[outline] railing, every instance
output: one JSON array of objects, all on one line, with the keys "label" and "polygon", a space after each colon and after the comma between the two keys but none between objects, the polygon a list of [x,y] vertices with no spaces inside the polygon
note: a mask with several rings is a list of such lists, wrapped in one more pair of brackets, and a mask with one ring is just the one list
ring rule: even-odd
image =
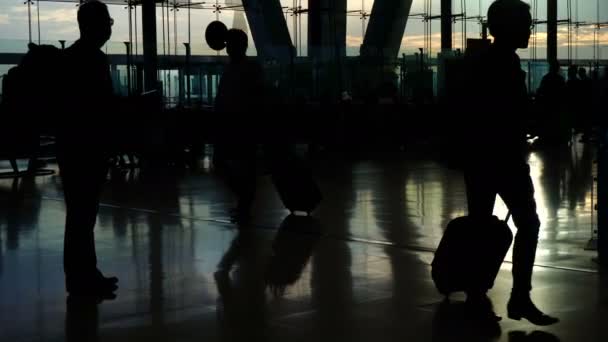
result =
[{"label": "railing", "polygon": [[[29,40],[15,39],[0,39],[0,53],[27,53]],[[101,49],[108,54],[126,54],[126,47],[124,42],[114,41],[110,41]],[[217,56],[217,52],[209,48],[202,41],[197,44],[192,44],[191,49],[192,55],[199,56]],[[157,53],[160,55],[167,55],[186,56],[186,47],[182,44],[178,44],[177,47],[171,45],[170,49],[163,49],[162,45],[157,46]],[[133,55],[143,55],[143,42],[133,42],[131,50]],[[52,45],[61,48],[61,44],[59,40],[46,40],[41,42],[41,44],[48,45]],[[65,48],[69,47],[75,41],[65,41]],[[251,49],[248,54],[255,55],[255,49]],[[226,55],[223,51],[220,55]],[[33,42],[37,44],[37,40]]]}]

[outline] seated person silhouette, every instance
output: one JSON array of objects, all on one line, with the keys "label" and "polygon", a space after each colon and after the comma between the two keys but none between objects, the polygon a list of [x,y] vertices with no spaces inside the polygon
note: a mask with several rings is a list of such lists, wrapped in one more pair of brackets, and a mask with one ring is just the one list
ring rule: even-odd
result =
[{"label": "seated person silhouette", "polygon": [[[463,164],[467,196],[469,216],[484,219],[492,215],[497,194],[501,196],[511,212],[517,229],[513,251],[513,286],[508,306],[508,317],[517,320],[524,318],[537,325],[546,325],[557,323],[557,319],[547,316],[536,307],[530,296],[532,288],[532,276],[538,240],[540,224],[534,197],[534,189],[526,156],[526,132],[524,128],[529,101],[525,82],[526,76],[522,70],[516,49],[527,48],[531,33],[532,21],[529,5],[519,0],[496,0],[490,7],[488,13],[488,25],[494,40],[491,46],[482,54],[468,57],[470,80],[467,91],[474,97],[465,126],[472,131],[463,133],[466,141],[466,151]],[[467,301],[471,304],[487,302],[485,290],[471,288],[467,293]]]},{"label": "seated person silhouette", "polygon": [[113,98],[113,92],[109,66],[106,55],[100,49],[111,37],[113,21],[105,4],[96,0],[92,0],[80,5],[77,15],[81,38],[65,50],[65,93],[70,98],[63,99],[66,115],[59,123],[57,135],[57,153],[64,194],[66,209],[66,217],[64,247],[64,268],[67,292],[73,295],[92,297],[113,297],[112,293],[117,289],[117,277],[104,277],[97,267],[94,232],[102,187],[106,179],[109,153],[102,142],[108,133],[103,130],[103,126],[109,127],[107,118],[111,113],[110,104]]},{"label": "seated person silhouette", "polygon": [[232,214],[233,222],[244,222],[248,220],[255,195],[257,141],[262,134],[260,130],[262,125],[254,115],[263,103],[263,72],[261,67],[256,61],[247,59],[248,36],[242,30],[230,29],[227,34],[227,51],[230,60],[221,78],[215,103],[218,120],[216,139],[216,143],[214,147],[214,163],[224,176],[228,185],[238,198],[238,203]]}]

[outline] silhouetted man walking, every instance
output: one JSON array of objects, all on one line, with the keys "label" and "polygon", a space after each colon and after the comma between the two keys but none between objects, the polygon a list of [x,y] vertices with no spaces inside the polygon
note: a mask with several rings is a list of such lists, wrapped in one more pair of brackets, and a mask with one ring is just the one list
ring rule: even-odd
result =
[{"label": "silhouetted man walking", "polygon": [[255,114],[260,112],[259,105],[263,104],[263,70],[258,63],[247,58],[248,37],[244,31],[236,29],[230,29],[227,34],[226,46],[230,61],[222,75],[215,104],[218,117],[220,134],[214,151],[216,164],[227,179],[227,183],[238,199],[238,203],[232,214],[233,222],[243,222],[248,220],[255,195],[256,169],[255,161],[257,148],[256,140],[264,134],[258,130],[263,126]]},{"label": "silhouetted man walking", "polygon": [[579,81],[578,102],[576,117],[579,121],[577,127],[583,134],[581,138],[583,142],[588,141],[591,137],[593,114],[593,110],[592,106],[593,102],[593,81],[589,77],[585,68],[581,67],[578,70]]},{"label": "silhouetted man walking", "polygon": [[[497,0],[490,6],[488,14],[488,25],[494,41],[489,50],[471,60],[472,83],[470,91],[476,97],[475,116],[471,121],[476,131],[468,136],[468,156],[464,166],[469,213],[471,217],[485,218],[492,215],[497,193],[509,207],[518,230],[514,241],[513,261],[513,287],[508,307],[508,317],[515,319],[525,318],[535,324],[544,325],[555,323],[557,319],[547,316],[537,309],[530,297],[531,284],[540,224],[536,211],[533,182],[530,177],[530,169],[526,159],[526,143],[524,125],[528,104],[525,73],[521,69],[520,60],[515,50],[527,47],[531,33],[532,21],[529,5],[519,0]],[[485,293],[467,292],[469,301],[474,303],[476,299],[485,297]]]},{"label": "silhouetted man walking", "polygon": [[73,295],[82,295],[94,297],[104,297],[117,289],[117,278],[106,278],[98,271],[94,237],[94,232],[102,186],[106,178],[108,161],[107,147],[103,145],[104,135],[110,134],[102,129],[110,114],[113,92],[107,57],[100,49],[111,37],[113,20],[110,16],[106,5],[96,0],[91,0],[81,5],[78,12],[80,39],[65,51],[65,67],[68,72],[65,79],[65,108],[67,117],[63,119],[58,130],[58,160],[64,192],[66,208],[66,219],[64,249],[64,266],[67,292]]}]

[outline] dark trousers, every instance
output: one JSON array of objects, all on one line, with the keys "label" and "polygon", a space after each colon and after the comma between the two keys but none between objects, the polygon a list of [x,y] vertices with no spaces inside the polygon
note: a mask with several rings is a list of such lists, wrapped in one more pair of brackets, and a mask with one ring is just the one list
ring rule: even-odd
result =
[{"label": "dark trousers", "polygon": [[530,166],[521,160],[513,163],[505,163],[501,165],[472,167],[465,170],[465,178],[469,215],[473,217],[488,216],[492,215],[497,193],[501,197],[511,212],[517,231],[515,238],[513,250],[513,291],[517,293],[528,293],[532,288],[531,283],[539,232],[540,223],[536,210],[536,205],[534,197],[534,187],[530,175]]},{"label": "dark trousers", "polygon": [[[228,186],[238,199],[238,209],[248,210],[251,206],[255,198],[257,187],[256,188],[257,169],[258,165],[257,160],[258,143],[246,144],[238,143],[234,144],[226,143],[214,144],[214,163],[224,178]],[[290,158],[294,158],[295,152],[293,144],[277,143],[275,144],[263,144],[261,145],[266,166],[271,172],[282,163],[286,163]]]},{"label": "dark trousers", "polygon": [[224,143],[214,145],[214,163],[229,188],[238,197],[238,209],[248,210],[253,203],[256,191],[256,171],[257,165],[256,160],[257,144],[238,144]]},{"label": "dark trousers", "polygon": [[95,248],[94,232],[99,206],[102,187],[107,175],[107,159],[103,154],[94,152],[84,152],[80,153],[75,151],[58,151],[58,162],[63,186],[66,209],[66,218],[64,242],[64,270],[67,279],[92,276],[97,269],[97,260]]}]

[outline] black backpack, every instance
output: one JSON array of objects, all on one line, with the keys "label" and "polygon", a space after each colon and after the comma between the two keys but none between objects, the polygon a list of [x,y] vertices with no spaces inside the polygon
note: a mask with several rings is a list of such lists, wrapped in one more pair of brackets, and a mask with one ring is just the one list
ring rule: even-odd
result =
[{"label": "black backpack", "polygon": [[63,53],[59,48],[49,45],[38,45],[31,43],[28,46],[29,50],[17,66],[11,68],[2,79],[2,100],[0,104],[0,115],[5,128],[0,136],[0,154],[15,157],[21,157],[30,156],[38,147],[40,134],[51,134],[54,113],[61,110],[61,100],[63,87],[61,83],[61,76]]}]

